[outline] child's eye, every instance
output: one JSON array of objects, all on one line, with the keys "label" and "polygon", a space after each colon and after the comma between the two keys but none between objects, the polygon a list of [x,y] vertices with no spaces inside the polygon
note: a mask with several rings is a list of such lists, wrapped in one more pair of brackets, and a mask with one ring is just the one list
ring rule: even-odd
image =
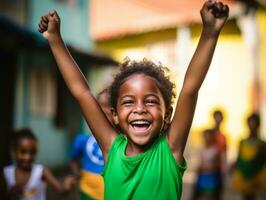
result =
[{"label": "child's eye", "polygon": [[155,99],[147,99],[145,102],[145,103],[150,105],[159,104],[159,101]]},{"label": "child's eye", "polygon": [[126,100],[122,102],[122,105],[131,105],[135,102],[132,100]]}]

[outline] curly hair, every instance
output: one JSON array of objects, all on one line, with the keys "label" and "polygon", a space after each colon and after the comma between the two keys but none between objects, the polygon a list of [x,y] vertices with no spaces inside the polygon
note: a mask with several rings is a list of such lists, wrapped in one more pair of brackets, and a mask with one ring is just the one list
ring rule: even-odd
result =
[{"label": "curly hair", "polygon": [[144,59],[141,61],[132,61],[128,59],[127,59],[121,64],[120,69],[120,71],[116,74],[112,83],[110,87],[110,103],[113,108],[116,108],[119,89],[120,87],[128,77],[134,74],[144,74],[150,77],[154,80],[162,95],[167,109],[171,107],[173,100],[176,96],[175,91],[174,93],[175,84],[170,81],[169,76],[167,76],[165,72],[170,70],[168,68],[163,66],[159,63],[157,66],[154,62]]},{"label": "curly hair", "polygon": [[17,148],[17,147],[19,143],[22,139],[28,139],[33,140],[37,142],[38,142],[38,140],[34,133],[33,132],[30,128],[25,127],[25,128],[20,129],[16,130],[13,131],[14,139],[13,143],[12,144],[13,147],[16,148]]}]

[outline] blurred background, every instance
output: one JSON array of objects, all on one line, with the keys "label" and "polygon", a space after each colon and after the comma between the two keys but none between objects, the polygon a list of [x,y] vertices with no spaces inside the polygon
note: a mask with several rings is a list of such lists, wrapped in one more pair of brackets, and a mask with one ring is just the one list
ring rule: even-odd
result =
[{"label": "blurred background", "polygon": [[[40,143],[38,161],[53,169],[59,169],[68,165],[70,144],[76,133],[86,131],[87,127],[82,117],[78,107],[69,93],[56,67],[47,43],[37,31],[40,17],[52,9],[57,10],[61,18],[61,30],[63,37],[71,52],[85,74],[90,84],[94,95],[110,83],[119,63],[126,57],[133,59],[140,60],[145,57],[156,62],[160,62],[170,69],[170,76],[176,84],[177,95],[181,87],[185,71],[198,41],[201,30],[201,20],[199,11],[204,1],[200,0],[189,1],[185,0],[35,0],[0,0],[0,61],[1,65],[0,80],[0,168],[11,162],[11,157],[9,151],[9,144],[12,139],[12,129],[26,126],[32,128],[37,135]],[[214,126],[212,112],[218,108],[225,114],[221,129],[227,140],[227,160],[229,164],[236,160],[239,141],[248,135],[248,129],[246,121],[247,116],[254,111],[260,113],[261,119],[260,137],[266,139],[266,0],[222,0],[230,6],[230,14],[229,19],[220,36],[210,70],[202,86],[191,132],[185,154],[188,164],[188,169],[184,177],[184,186],[183,199],[188,199],[191,192],[191,186],[195,181],[195,171],[198,161],[197,151],[202,147],[202,130]],[[230,176],[226,186],[225,199],[238,199],[239,197],[230,187]]]}]

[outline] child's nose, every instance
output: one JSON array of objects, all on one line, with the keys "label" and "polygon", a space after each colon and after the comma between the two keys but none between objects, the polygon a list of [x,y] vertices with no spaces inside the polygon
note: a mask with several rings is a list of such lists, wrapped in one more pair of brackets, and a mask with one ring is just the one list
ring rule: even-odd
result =
[{"label": "child's nose", "polygon": [[141,114],[148,112],[147,111],[145,105],[143,103],[140,103],[136,104],[136,105],[134,109],[134,113]]},{"label": "child's nose", "polygon": [[32,158],[31,154],[27,153],[25,155],[24,153],[23,159],[26,160],[31,160]]}]

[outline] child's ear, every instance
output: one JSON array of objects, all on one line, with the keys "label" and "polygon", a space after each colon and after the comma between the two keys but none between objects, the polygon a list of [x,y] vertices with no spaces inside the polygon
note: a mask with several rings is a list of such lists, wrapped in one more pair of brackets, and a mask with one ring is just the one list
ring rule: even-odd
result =
[{"label": "child's ear", "polygon": [[172,106],[168,108],[166,112],[165,118],[165,122],[166,120],[169,124],[170,123],[173,111],[173,107]]},{"label": "child's ear", "polygon": [[116,110],[113,108],[111,108],[111,111],[114,123],[116,124],[114,125],[118,125],[119,123],[118,116]]},{"label": "child's ear", "polygon": [[163,131],[166,131],[169,127],[171,120],[173,109],[172,107],[171,107],[167,109],[166,112],[164,120],[163,129]]}]

